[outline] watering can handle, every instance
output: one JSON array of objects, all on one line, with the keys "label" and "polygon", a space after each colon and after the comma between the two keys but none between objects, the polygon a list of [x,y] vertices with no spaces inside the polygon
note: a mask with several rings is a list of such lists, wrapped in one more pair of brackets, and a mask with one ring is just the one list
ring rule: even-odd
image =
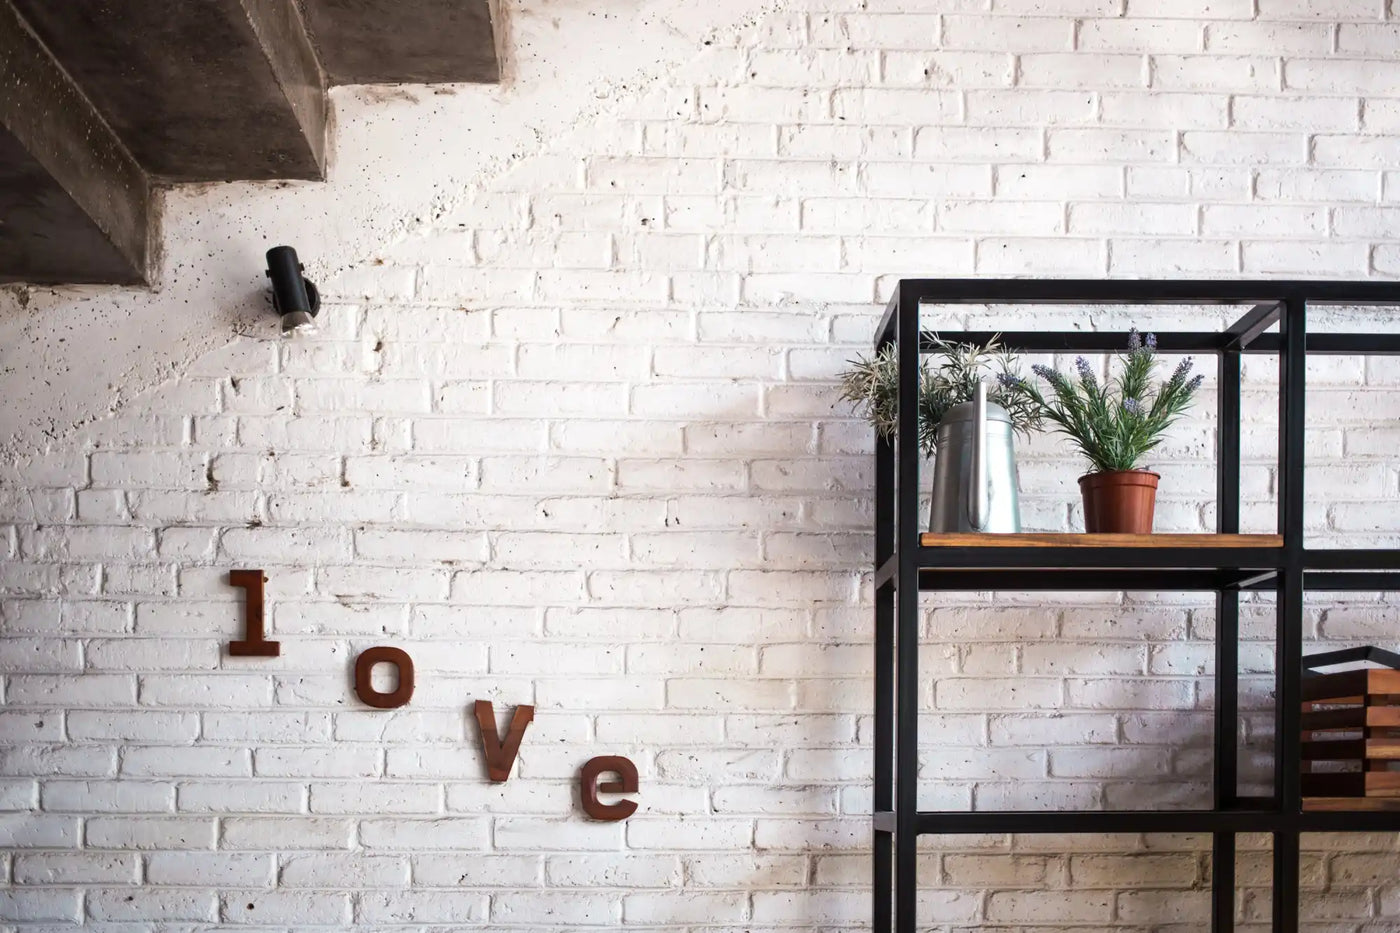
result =
[{"label": "watering can handle", "polygon": [[988,521],[989,505],[988,472],[986,456],[987,432],[987,392],[985,382],[979,380],[975,391],[974,402],[975,417],[971,467],[972,481],[969,491],[968,508],[970,523],[975,531],[982,531]]}]

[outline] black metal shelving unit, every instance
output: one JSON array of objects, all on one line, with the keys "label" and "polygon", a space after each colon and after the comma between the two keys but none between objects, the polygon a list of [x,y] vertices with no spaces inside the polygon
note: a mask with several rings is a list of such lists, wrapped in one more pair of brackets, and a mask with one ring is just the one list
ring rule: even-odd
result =
[{"label": "black metal shelving unit", "polygon": [[[1212,930],[1227,933],[1234,929],[1235,837],[1240,832],[1270,833],[1273,841],[1273,931],[1298,931],[1299,833],[1325,831],[1400,831],[1400,812],[1304,811],[1299,776],[1304,591],[1400,590],[1400,550],[1306,548],[1304,540],[1305,363],[1308,354],[1400,354],[1400,334],[1307,333],[1309,306],[1400,305],[1400,283],[1309,281],[962,280],[908,279],[900,281],[877,331],[876,350],[894,344],[899,364],[899,416],[895,440],[876,439],[875,592],[875,707],[873,921],[874,933],[915,933],[916,845],[919,834],[1196,832],[1212,834]],[[1243,312],[1225,331],[1157,333],[1160,351],[1213,355],[1218,365],[1217,526],[1222,546],[1176,547],[1099,545],[1090,547],[926,546],[921,539],[915,379],[920,355],[933,349],[932,332],[920,328],[922,304],[1234,305]],[[920,590],[1196,590],[1216,593],[1214,800],[1210,810],[971,812],[923,811],[917,809],[918,630]],[[1276,743],[1272,796],[1248,798],[1237,794],[1239,594],[1247,589],[1277,592],[1275,713]],[[1276,354],[1279,364],[1278,537],[1266,546],[1235,546],[1239,525],[1241,363],[1243,354]],[[1019,352],[1119,353],[1127,344],[1122,331],[1001,332],[1001,344]],[[944,340],[986,342],[993,333],[937,329]]]}]

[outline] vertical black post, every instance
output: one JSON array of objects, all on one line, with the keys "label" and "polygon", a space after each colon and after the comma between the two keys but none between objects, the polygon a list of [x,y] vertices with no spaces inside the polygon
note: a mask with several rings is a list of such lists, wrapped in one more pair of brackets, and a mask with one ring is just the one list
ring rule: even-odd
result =
[{"label": "vertical black post", "polygon": [[[875,727],[873,781],[873,809],[876,814],[889,814],[893,809],[895,580],[879,580],[879,572],[895,552],[895,457],[893,441],[875,432],[876,475],[874,565],[877,575],[875,595],[875,648],[874,681]],[[872,921],[874,933],[892,933],[893,858],[891,827],[877,825],[873,831],[874,850],[873,854]],[[880,339],[875,346],[878,352],[889,342]]]},{"label": "vertical black post", "polygon": [[895,851],[895,926],[897,933],[916,933],[917,778],[918,674],[918,559],[920,543],[918,518],[920,453],[918,440],[917,401],[920,354],[918,295],[902,289],[898,297],[897,346],[898,368],[896,551],[897,564],[896,599],[896,661],[897,675]]},{"label": "vertical black post", "polygon": [[1296,933],[1298,926],[1299,876],[1301,673],[1303,611],[1303,585],[1305,432],[1306,304],[1300,296],[1294,293],[1285,302],[1281,326],[1283,340],[1280,361],[1279,470],[1278,507],[1279,529],[1284,539],[1285,565],[1278,584],[1276,642],[1276,749],[1274,786],[1282,823],[1272,838],[1274,879],[1272,929],[1277,933]]},{"label": "vertical black post", "polygon": [[[1239,589],[1232,587],[1216,591],[1216,647],[1215,656],[1214,767],[1213,774],[1214,808],[1218,811],[1235,807],[1238,787],[1238,679]],[[1217,533],[1239,533],[1241,434],[1241,353],[1232,347],[1218,356],[1217,457]],[[1236,838],[1233,832],[1215,832],[1212,837],[1212,933],[1233,933],[1234,918]]]}]

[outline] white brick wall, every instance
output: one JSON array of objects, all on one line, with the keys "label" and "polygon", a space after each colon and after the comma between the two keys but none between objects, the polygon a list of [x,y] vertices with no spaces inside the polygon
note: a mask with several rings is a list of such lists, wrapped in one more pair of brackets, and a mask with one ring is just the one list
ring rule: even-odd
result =
[{"label": "white brick wall", "polygon": [[[325,285],[324,334],[312,342],[278,343],[270,320],[47,453],[6,468],[0,488],[0,726],[0,927],[37,931],[74,923],[112,932],[228,928],[822,930],[857,928],[868,916],[870,435],[834,402],[833,375],[868,341],[882,301],[900,275],[1389,276],[1397,270],[1400,24],[1377,1],[973,0],[944,6],[880,0],[808,0],[692,47],[692,62],[579,126]],[[942,808],[1196,806],[1209,796],[1210,604],[1182,594],[971,594],[927,602],[921,802]],[[1207,914],[1207,839],[1166,837],[928,839],[920,913],[932,929],[1199,930]],[[1311,366],[1309,533],[1334,545],[1398,545],[1400,368],[1377,360],[1319,360]],[[1309,838],[1306,911],[1318,931],[1400,930],[1400,862],[1392,836]],[[1212,388],[1162,450],[1161,528],[1211,529]],[[1076,465],[1053,438],[1022,447],[1024,514],[1039,529],[1077,528]],[[1253,531],[1272,525],[1274,415],[1269,369],[1250,360],[1243,511]],[[641,770],[640,812],[625,824],[591,824],[576,810],[575,772],[589,756],[628,753]],[[509,784],[487,784],[468,707],[477,698],[539,706]],[[1246,606],[1246,763],[1254,781],[1267,771],[1271,606]],[[355,701],[348,673],[357,652],[381,642],[409,650],[420,673],[410,708],[378,713]],[[1366,593],[1310,603],[1308,638],[1396,645],[1393,604]],[[229,659],[241,595],[223,582],[234,566],[264,566],[277,659]],[[929,323],[949,329],[1090,321],[1084,311],[964,310]],[[1241,918],[1268,919],[1267,840],[1247,838],[1241,858]],[[1098,313],[1098,326],[1218,327],[1218,310]],[[377,184],[414,173],[414,152],[403,151]],[[675,40],[658,22],[633,47]]]}]

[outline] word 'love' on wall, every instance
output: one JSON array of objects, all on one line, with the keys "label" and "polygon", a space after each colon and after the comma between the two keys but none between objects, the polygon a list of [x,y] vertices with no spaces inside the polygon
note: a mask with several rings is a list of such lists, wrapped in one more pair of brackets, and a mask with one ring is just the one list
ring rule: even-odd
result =
[{"label": "word 'love' on wall", "polygon": [[[358,654],[354,666],[354,691],[361,701],[376,709],[395,709],[409,704],[415,688],[415,672],[411,656],[400,647],[376,645]],[[624,820],[637,810],[637,802],[627,799],[608,804],[599,799],[599,794],[636,794],[639,790],[639,776],[635,763],[623,756],[597,756],[585,762],[580,772],[580,795],[583,809],[590,818],[605,821]],[[474,715],[490,782],[507,782],[526,730],[534,717],[533,705],[517,705],[504,739],[500,738],[492,702],[479,700],[474,702]],[[261,569],[229,571],[229,584],[245,591],[244,638],[228,642],[229,655],[239,657],[280,657],[281,643],[266,638],[264,586],[268,579]],[[394,666],[397,678],[395,688],[389,692],[380,691],[372,683],[373,668],[382,663]]]}]

